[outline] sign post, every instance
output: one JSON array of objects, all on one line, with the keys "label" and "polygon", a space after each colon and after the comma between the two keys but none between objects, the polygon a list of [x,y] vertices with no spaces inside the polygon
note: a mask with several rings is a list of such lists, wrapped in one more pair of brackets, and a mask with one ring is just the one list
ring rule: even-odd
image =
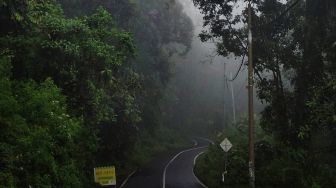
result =
[{"label": "sign post", "polygon": [[223,150],[225,152],[225,156],[223,157],[225,157],[224,168],[224,172],[222,174],[222,182],[226,181],[225,180],[225,174],[227,174],[227,152],[232,148],[232,144],[226,137],[220,144],[220,146]]},{"label": "sign post", "polygon": [[94,168],[94,181],[102,186],[116,186],[116,176],[115,167],[113,166],[108,166],[106,167],[98,167]]}]

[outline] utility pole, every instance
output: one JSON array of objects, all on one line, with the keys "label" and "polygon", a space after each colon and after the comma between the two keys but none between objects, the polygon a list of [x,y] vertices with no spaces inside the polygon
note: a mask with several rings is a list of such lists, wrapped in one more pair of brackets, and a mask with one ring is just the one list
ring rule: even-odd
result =
[{"label": "utility pole", "polygon": [[[233,117],[233,122],[235,126],[236,124],[236,119],[235,104],[235,99],[234,94],[233,81],[232,81],[231,81],[230,85],[231,87],[231,91],[232,103]],[[231,79],[232,80],[233,80],[233,77],[232,72],[230,73]]]},{"label": "utility pole", "polygon": [[249,179],[250,187],[253,188],[255,187],[255,174],[254,155],[254,119],[253,98],[253,76],[252,47],[252,17],[251,13],[252,9],[251,4],[251,0],[248,0],[248,113],[249,119],[248,117],[249,135]]},{"label": "utility pole", "polygon": [[227,80],[225,73],[226,68],[226,64],[224,61],[223,66],[224,66],[223,73],[223,129],[225,136],[226,134],[226,110],[225,95],[225,90],[226,78]]}]

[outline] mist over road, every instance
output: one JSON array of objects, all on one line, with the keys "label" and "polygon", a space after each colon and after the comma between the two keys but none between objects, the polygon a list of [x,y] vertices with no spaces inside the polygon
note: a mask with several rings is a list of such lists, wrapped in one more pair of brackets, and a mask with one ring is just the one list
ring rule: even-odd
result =
[{"label": "mist over road", "polygon": [[147,168],[140,170],[131,177],[124,187],[125,188],[190,188],[202,188],[204,187],[194,175],[193,170],[194,160],[196,156],[205,151],[210,142],[209,140],[199,138],[195,138],[196,143],[193,147],[171,154],[160,156],[154,160],[149,164]]}]

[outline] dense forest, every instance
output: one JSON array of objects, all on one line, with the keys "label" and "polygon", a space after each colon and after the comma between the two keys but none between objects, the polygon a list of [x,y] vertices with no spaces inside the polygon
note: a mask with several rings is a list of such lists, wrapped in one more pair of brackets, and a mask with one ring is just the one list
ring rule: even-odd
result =
[{"label": "dense forest", "polygon": [[183,13],[181,4],[175,1],[153,0],[102,0],[24,0],[5,0],[0,2],[0,57],[0,169],[0,187],[93,187],[93,168],[97,166],[117,165],[117,176],[122,178],[137,166],[148,161],[153,153],[182,146],[184,142],[177,132],[168,128],[173,125],[166,120],[162,106],[166,98],[171,96],[164,95],[174,65],[171,56],[182,56],[188,52],[193,34],[193,28],[190,18]]},{"label": "dense forest", "polygon": [[[256,134],[258,139],[255,144],[256,166],[256,187],[335,187],[336,164],[334,160],[336,155],[335,149],[336,137],[336,105],[335,101],[336,91],[335,73],[336,57],[336,2],[332,0],[319,1],[313,0],[302,1],[298,0],[280,1],[274,0],[257,0],[252,2],[253,65],[257,96],[266,106],[258,118]],[[199,37],[204,41],[215,41],[217,45],[217,53],[224,56],[232,54],[238,57],[247,56],[247,6],[240,7],[243,1],[230,0],[226,1],[198,0],[193,0],[194,4],[200,9],[204,16],[204,30]],[[225,185],[239,186],[248,184],[248,172],[247,133],[246,122],[244,118],[238,123],[225,132],[233,141],[236,147],[228,154],[228,168],[225,181]],[[201,162],[196,168],[205,183],[211,187],[223,187],[221,179],[224,168],[224,154],[218,146],[213,146],[206,155],[202,156]],[[220,134],[218,140],[224,139]]]},{"label": "dense forest", "polygon": [[[195,156],[189,153],[191,170],[181,162],[183,168],[210,188],[229,187],[249,187],[247,100],[245,95],[248,43],[248,18],[247,3],[252,2],[253,83],[255,90],[255,167],[256,187],[333,188],[336,184],[336,4],[334,0],[187,0],[115,0],[0,0],[0,187],[101,187],[93,181],[94,167],[116,166],[117,186],[136,170],[148,173],[144,167],[161,154],[165,157],[159,176],[165,178],[167,166],[180,154],[168,159],[171,153],[188,148]],[[226,155],[218,144],[225,138],[229,138],[234,146]],[[200,25],[187,13],[191,10],[201,14]],[[198,136],[209,137],[216,144],[200,145],[210,141]],[[233,85],[239,78],[242,84]],[[237,111],[237,121],[232,117]],[[235,104],[242,107],[235,110]]]}]

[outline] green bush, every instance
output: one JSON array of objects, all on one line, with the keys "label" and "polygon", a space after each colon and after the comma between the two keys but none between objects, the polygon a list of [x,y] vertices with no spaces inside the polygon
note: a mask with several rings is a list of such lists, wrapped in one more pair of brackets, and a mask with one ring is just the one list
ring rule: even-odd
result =
[{"label": "green bush", "polygon": [[33,81],[18,82],[10,80],[10,75],[11,65],[8,57],[2,56],[0,60],[0,126],[0,164],[1,168],[0,179],[0,187],[24,187],[28,185],[33,185],[37,187],[49,187],[53,186],[62,187],[81,187],[81,164],[76,161],[76,140],[81,130],[81,120],[69,116],[66,110],[65,97],[61,94],[60,89],[56,87],[50,79],[48,79],[40,84]]}]

